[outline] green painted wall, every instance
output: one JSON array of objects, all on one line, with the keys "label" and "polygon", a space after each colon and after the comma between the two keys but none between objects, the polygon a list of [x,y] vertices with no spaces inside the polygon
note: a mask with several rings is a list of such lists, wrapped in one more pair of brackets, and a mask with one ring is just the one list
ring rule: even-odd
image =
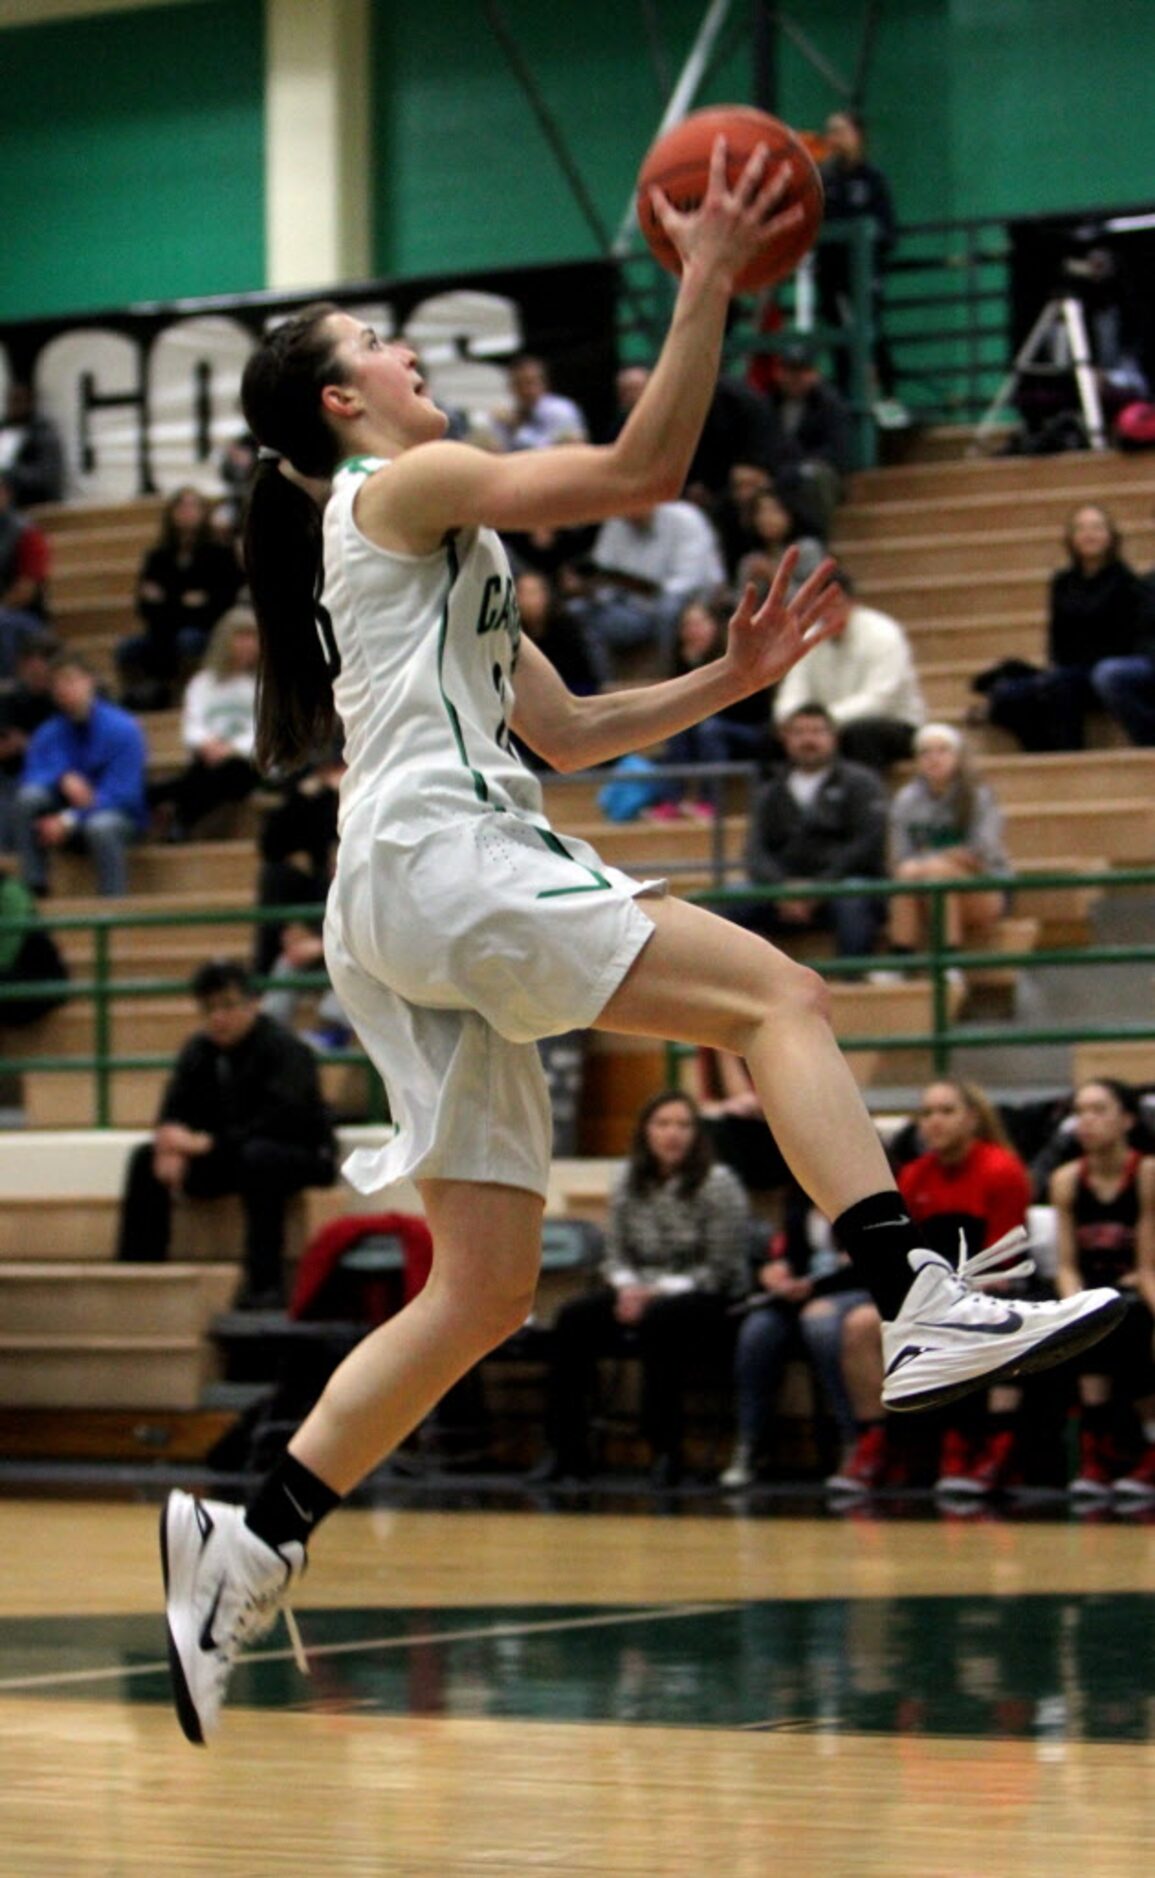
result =
[{"label": "green painted wall", "polygon": [[133,300],[205,295],[255,289],[264,285],[263,128],[263,0],[206,0],[206,4],[158,8],[0,31],[0,173],[4,178],[0,319],[99,308]]},{"label": "green painted wall", "polygon": [[[1039,212],[1155,198],[1155,139],[1148,96],[1155,53],[1155,0],[883,0],[865,91],[874,154],[892,179],[901,218],[908,221]],[[376,88],[374,256],[381,272],[423,272],[593,253],[596,243],[478,5],[465,0],[424,0],[420,10],[376,0],[373,24]],[[630,0],[590,0],[566,8],[529,0],[503,0],[502,10],[533,68],[604,220],[614,229],[661,106],[638,3]],[[855,70],[866,0],[795,0],[785,10],[825,60],[846,76]],[[779,110],[793,123],[819,127],[839,95],[785,32],[779,51]],[[749,96],[752,54],[742,26],[752,9],[736,0],[731,56],[712,77],[707,97]],[[678,71],[706,8],[706,0],[663,0],[657,7],[669,60]]]},{"label": "green painted wall", "polygon": [[[464,0],[423,0],[420,8],[375,0],[374,31],[376,189],[373,228],[375,264],[382,273],[419,273],[584,257],[599,252],[598,243],[485,17],[484,6]],[[501,11],[536,77],[604,224],[615,234],[638,166],[664,105],[645,31],[643,9],[633,0],[582,0],[580,5],[543,4],[543,0],[502,0]],[[652,11],[660,15],[661,40],[673,78],[679,73],[706,10],[705,0],[665,0]],[[748,96],[751,57],[743,41],[713,77],[706,97]]]}]

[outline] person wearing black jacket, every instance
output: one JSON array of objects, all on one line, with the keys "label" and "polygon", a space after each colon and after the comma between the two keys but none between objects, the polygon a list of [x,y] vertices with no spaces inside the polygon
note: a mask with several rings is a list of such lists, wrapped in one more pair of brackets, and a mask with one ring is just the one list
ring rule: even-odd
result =
[{"label": "person wearing black jacket", "polygon": [[[878,393],[884,399],[892,399],[896,380],[891,353],[880,329],[883,271],[895,244],[897,231],[889,184],[883,172],[865,158],[865,125],[859,112],[846,108],[830,114],[825,131],[832,155],[819,166],[825,194],[825,223],[830,224],[868,218],[873,222],[871,297],[875,330],[874,361]],[[817,249],[817,278],[821,318],[827,325],[848,329],[852,323],[850,248],[843,241],[827,241]],[[840,388],[845,392],[849,383],[849,358],[845,348],[838,348],[834,372]]]},{"label": "person wearing black jacket", "polygon": [[797,895],[785,900],[754,899],[732,903],[726,910],[740,925],[767,935],[831,926],[840,956],[863,956],[872,952],[880,921],[879,903],[869,896],[840,896],[819,900],[806,896],[807,883],[882,878],[885,874],[886,794],[877,772],[838,757],[836,725],[823,705],[801,705],[779,727],[788,760],[760,789],[751,811],[747,844],[747,876],[758,885],[796,884]]},{"label": "person wearing black jacket", "polygon": [[119,642],[114,655],[125,689],[125,700],[135,709],[153,709],[167,703],[178,680],[201,661],[214,625],[233,606],[243,581],[240,565],[231,549],[212,535],[208,500],[193,486],[179,488],[165,504],[159,537],[143,558],[137,577],[135,605],[143,629]]},{"label": "person wearing black jacket", "polygon": [[1069,558],[1068,566],[1055,574],[1051,580],[1048,643],[1049,665],[1043,672],[1011,662],[995,674],[988,693],[989,721],[1011,731],[1028,751],[1076,750],[1084,746],[1086,714],[1099,697],[1110,708],[1117,704],[1120,661],[1124,665],[1124,692],[1127,666],[1140,651],[1144,635],[1145,589],[1139,577],[1123,558],[1121,536],[1110,514],[1097,504],[1083,504],[1070,517],[1064,539]]},{"label": "person wearing black jacket", "polygon": [[166,1089],[153,1137],[135,1149],[129,1158],[120,1225],[118,1257],[128,1261],[155,1261],[167,1258],[173,1196],[180,1191],[197,1198],[239,1193],[246,1217],[245,1282],[237,1308],[276,1309],[283,1303],[283,1232],[288,1198],[308,1186],[331,1187],[336,1180],[336,1142],[321,1094],[315,1059],[307,1044],[262,1013],[245,967],[233,961],[213,961],[198,969],[191,985],[203,1018],[202,1028],[184,1044]]}]

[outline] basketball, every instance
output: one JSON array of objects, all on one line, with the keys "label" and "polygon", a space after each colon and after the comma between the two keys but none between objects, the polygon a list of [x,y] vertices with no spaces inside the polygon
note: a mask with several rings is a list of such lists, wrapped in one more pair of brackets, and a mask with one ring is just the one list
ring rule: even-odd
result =
[{"label": "basketball", "polygon": [[648,245],[661,266],[678,275],[682,261],[654,212],[649,190],[659,187],[680,212],[696,209],[707,191],[712,150],[718,135],[725,137],[727,183],[732,188],[758,144],[769,146],[772,167],[788,160],[792,176],[786,193],[772,209],[774,218],[797,204],[803,210],[795,225],[771,235],[762,249],[735,280],[735,291],[747,292],[773,284],[789,275],[814,243],[823,217],[823,188],[818,169],[800,137],[782,121],[756,108],[730,105],[696,111],[656,140],[644,158],[638,177],[636,204],[639,226]]}]

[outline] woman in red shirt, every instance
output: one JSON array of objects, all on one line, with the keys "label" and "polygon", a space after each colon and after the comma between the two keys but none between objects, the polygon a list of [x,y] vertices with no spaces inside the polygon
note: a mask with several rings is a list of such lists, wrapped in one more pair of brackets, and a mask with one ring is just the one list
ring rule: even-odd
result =
[{"label": "woman in red shirt", "polygon": [[[945,1077],[924,1089],[917,1118],[924,1152],[900,1168],[895,1179],[914,1221],[935,1220],[934,1243],[943,1254],[954,1254],[962,1231],[970,1255],[994,1243],[1014,1227],[1024,1226],[1032,1192],[1027,1169],[1009,1145],[997,1113],[983,1092],[973,1085]],[[881,1400],[880,1331],[875,1307],[864,1304],[848,1315],[844,1328],[843,1359],[848,1390],[861,1415],[859,1441],[849,1466],[828,1484],[843,1491],[867,1491],[881,1483],[887,1464]],[[1015,1386],[1000,1385],[989,1391],[986,1425],[980,1430],[952,1423],[944,1433],[936,1491],[985,1495],[1003,1484],[1011,1468],[1015,1446],[1015,1421],[1022,1394]]]}]

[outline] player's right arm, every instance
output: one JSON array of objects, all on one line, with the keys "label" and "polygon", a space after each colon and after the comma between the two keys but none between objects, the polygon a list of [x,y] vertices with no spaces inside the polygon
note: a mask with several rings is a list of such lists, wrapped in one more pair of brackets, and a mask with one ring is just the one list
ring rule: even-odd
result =
[{"label": "player's right arm", "polygon": [[585,523],[644,508],[680,495],[714,391],[733,280],[777,226],[791,227],[802,210],[795,206],[771,221],[771,211],[790,183],[790,165],[782,163],[766,176],[766,147],[754,151],[733,191],[725,183],[725,144],[719,139],[712,156],[710,187],[697,212],[682,215],[656,192],[654,200],[665,229],[683,257],[683,271],[672,321],[660,356],[643,393],[616,441],[606,446],[571,445],[499,456],[449,441],[416,445],[367,482],[357,497],[357,523],[376,543],[401,552],[431,552],[451,529],[485,524],[502,531]]}]

